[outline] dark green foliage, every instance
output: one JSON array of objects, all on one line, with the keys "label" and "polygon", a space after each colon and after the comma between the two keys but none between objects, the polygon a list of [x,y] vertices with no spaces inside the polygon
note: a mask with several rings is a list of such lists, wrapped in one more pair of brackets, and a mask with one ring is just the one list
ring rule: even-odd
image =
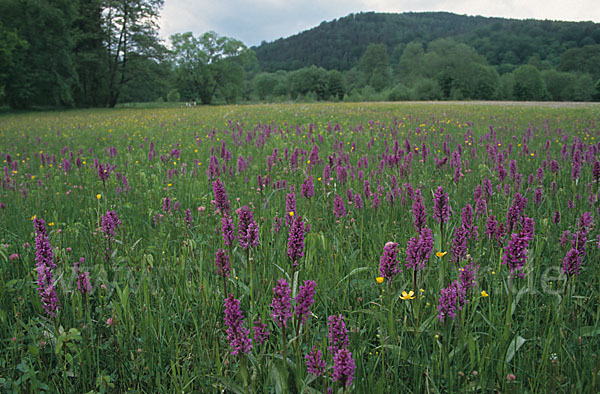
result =
[{"label": "dark green foliage", "polygon": [[9,1],[0,2],[0,21],[4,24],[7,34],[8,43],[2,46],[13,47],[10,63],[7,74],[5,90],[6,100],[12,107],[19,108],[35,105],[73,106],[72,88],[76,81],[73,65],[73,58],[71,50],[73,42],[69,29],[74,17],[75,9],[70,1]]},{"label": "dark green foliage", "polygon": [[411,99],[416,100],[440,100],[443,96],[442,89],[437,81],[433,79],[427,78],[422,78],[415,81],[413,85]]},{"label": "dark green foliage", "polygon": [[171,36],[171,41],[173,48],[172,55],[175,66],[176,82],[184,100],[194,100],[198,99],[204,104],[210,104],[218,92],[227,103],[235,102],[236,97],[241,96],[245,78],[245,67],[255,60],[252,54],[241,41],[231,38],[219,36],[216,32],[208,32],[196,38],[191,32]]},{"label": "dark green foliage", "polygon": [[290,91],[291,97],[295,99],[299,96],[306,96],[309,94],[314,94],[316,99],[323,100],[327,98],[329,94],[328,84],[329,80],[328,72],[324,69],[313,66],[300,69],[289,74]]},{"label": "dark green foliage", "polygon": [[[542,61],[547,61],[555,68],[561,61],[561,56],[566,50],[600,43],[600,25],[590,22],[565,22],[530,20],[516,20],[467,16],[441,12],[390,14],[368,12],[350,15],[329,22],[325,22],[314,28],[290,37],[263,44],[255,48],[259,62],[264,70],[269,71],[280,69],[291,70],[314,64],[329,69],[348,70],[356,65],[370,44],[384,44],[389,50],[419,40],[426,44],[441,38],[452,38],[472,47],[492,65],[510,64],[519,65],[527,63],[531,56],[536,56]],[[584,70],[594,75],[590,70]]]},{"label": "dark green foliage", "polygon": [[359,63],[359,67],[365,84],[372,86],[376,91],[380,91],[388,84],[390,77],[389,67],[390,69],[389,58],[387,48],[384,44],[370,44],[361,57]]},{"label": "dark green foliage", "polygon": [[342,73],[336,70],[331,70],[328,74],[328,93],[329,97],[333,100],[341,100],[344,98],[345,90],[345,86],[344,79]]},{"label": "dark green foliage", "polygon": [[105,103],[107,95],[107,82],[105,76],[108,71],[108,53],[104,44],[104,34],[102,16],[103,4],[102,0],[81,0],[77,2],[79,11],[74,19],[72,32],[74,41],[73,53],[75,69],[78,79],[78,83],[75,88],[74,95],[76,101],[79,106],[99,106]]},{"label": "dark green foliage", "polygon": [[18,92],[27,96],[27,91],[26,86],[23,86],[24,82],[18,77],[23,75],[17,72],[19,68],[23,65],[25,55],[28,45],[28,43],[20,37],[15,30],[7,29],[0,23],[0,101],[8,94],[11,100],[20,101]]},{"label": "dark green foliage", "polygon": [[595,79],[600,78],[600,45],[589,45],[581,48],[571,48],[563,53],[560,59],[559,69],[562,71],[575,71],[589,73]]},{"label": "dark green foliage", "polygon": [[144,100],[155,99],[163,94],[165,87],[159,82],[165,80],[164,67],[159,66],[165,49],[159,44],[157,32],[158,11],[162,6],[163,0],[80,0],[76,1],[58,0],[8,0],[0,3],[0,49],[3,55],[2,66],[3,81],[0,99],[14,108],[25,108],[35,106],[115,106],[123,93],[126,100]]},{"label": "dark green foliage", "polygon": [[161,53],[163,49],[159,42],[157,31],[158,29],[157,23],[159,11],[163,4],[163,0],[107,0],[103,5],[103,27],[106,43],[105,42],[108,58],[108,96],[104,104],[109,107],[114,107],[119,100],[122,89],[131,80],[134,69],[131,65],[133,63],[132,58],[137,57],[160,60]]},{"label": "dark green foliage", "polygon": [[[398,73],[398,80],[407,86],[415,88],[417,84],[421,85],[412,93],[416,98],[431,99],[436,97],[455,100],[464,99],[495,99],[499,86],[499,76],[496,70],[487,64],[486,60],[473,49],[464,44],[448,39],[442,39],[430,43],[426,52],[420,43],[416,42],[410,43],[406,46],[399,62]],[[437,81],[437,88],[429,82],[422,83],[423,79]],[[435,91],[435,94],[424,94],[425,91],[430,92]],[[437,92],[439,88],[439,96]]]},{"label": "dark green foliage", "polygon": [[574,100],[574,89],[577,78],[574,73],[561,72],[553,69],[549,70],[544,70],[541,74],[546,86],[550,99],[554,101],[570,101]]},{"label": "dark green foliage", "polygon": [[180,95],[177,89],[171,89],[167,95],[167,101],[172,102],[178,102],[180,99]]},{"label": "dark green foliage", "polygon": [[45,107],[113,107],[119,103],[166,100],[168,91],[176,89],[183,101],[196,101],[204,104],[248,101],[317,100],[348,101],[421,99],[428,100],[493,100],[498,99],[584,101],[600,100],[600,88],[595,81],[600,80],[600,24],[475,17],[436,12],[394,14],[368,13],[352,14],[290,37],[248,50],[241,41],[211,32],[195,37],[189,32],[171,37],[173,51],[167,51],[158,38],[158,19],[163,0],[6,0],[0,3],[0,104],[16,108]]},{"label": "dark green foliage", "polygon": [[538,69],[530,65],[523,65],[516,69],[513,73],[515,81],[513,94],[516,100],[527,101],[537,101],[546,100],[548,97],[548,93],[543,79]]},{"label": "dark green foliage", "polygon": [[276,88],[279,82],[279,79],[276,74],[272,73],[261,73],[256,75],[253,81],[254,86],[254,90],[260,100],[264,100],[268,97],[273,95]]},{"label": "dark green foliage", "polygon": [[392,89],[388,96],[388,100],[391,101],[402,101],[409,100],[410,98],[410,92],[408,88],[404,85],[401,83],[399,83]]}]

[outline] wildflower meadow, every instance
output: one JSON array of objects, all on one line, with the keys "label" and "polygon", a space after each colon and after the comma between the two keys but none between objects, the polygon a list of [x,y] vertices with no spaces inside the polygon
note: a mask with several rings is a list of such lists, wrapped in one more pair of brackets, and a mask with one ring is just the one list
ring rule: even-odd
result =
[{"label": "wildflower meadow", "polygon": [[140,109],[84,110],[0,115],[0,344],[0,392],[162,392],[293,393],[600,392],[600,230],[600,105],[436,103],[326,104],[322,103]]}]

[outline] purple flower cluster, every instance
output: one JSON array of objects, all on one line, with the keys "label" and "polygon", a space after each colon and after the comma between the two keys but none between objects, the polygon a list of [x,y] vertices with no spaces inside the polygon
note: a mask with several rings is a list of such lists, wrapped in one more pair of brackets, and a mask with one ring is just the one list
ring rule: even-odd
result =
[{"label": "purple flower cluster", "polygon": [[230,278],[230,266],[229,257],[226,252],[226,251],[222,249],[218,249],[215,256],[215,264],[218,270],[217,274],[225,278]]},{"label": "purple flower cluster", "polygon": [[288,227],[292,224],[294,220],[294,216],[296,213],[296,202],[295,193],[292,185],[290,189],[290,193],[287,194],[286,199],[286,226]]},{"label": "purple flower cluster", "polygon": [[475,241],[478,237],[477,228],[473,223],[473,207],[468,203],[462,210],[462,227],[467,231],[469,239],[473,238]]},{"label": "purple flower cluster", "polygon": [[106,238],[110,240],[114,238],[115,232],[121,224],[121,222],[114,211],[110,210],[111,211],[107,211],[105,215],[101,217],[101,230],[105,235]]},{"label": "purple flower cluster", "polygon": [[487,204],[485,199],[481,197],[476,200],[476,205],[475,209],[477,218],[481,216],[486,215],[487,211]]},{"label": "purple flower cluster", "polygon": [[326,362],[322,358],[322,354],[320,350],[313,346],[311,352],[305,355],[307,370],[309,373],[317,377],[323,375],[326,366]]},{"label": "purple flower cluster", "polygon": [[305,280],[304,285],[300,285],[298,294],[295,299],[296,302],[295,307],[295,314],[297,318],[299,318],[301,323],[304,324],[310,315],[310,308],[314,302],[314,296],[316,292],[316,282],[311,280]]},{"label": "purple flower cluster", "polygon": [[346,211],[345,206],[343,200],[340,196],[336,194],[334,198],[334,213],[337,219],[338,218],[346,215]]},{"label": "purple flower cluster", "polygon": [[543,189],[541,186],[537,188],[536,189],[534,193],[534,201],[536,205],[540,205],[542,203],[543,193]]},{"label": "purple flower cluster", "polygon": [[415,193],[414,200],[412,208],[414,219],[414,225],[417,231],[420,231],[425,225],[426,220],[427,216],[426,210],[421,193],[419,189]]},{"label": "purple flower cluster", "polygon": [[524,277],[524,273],[522,271],[526,262],[528,251],[529,242],[533,237],[533,221],[531,220],[529,228],[525,227],[519,234],[513,233],[504,252],[502,263],[508,265],[510,272],[512,276],[516,275],[520,277]]},{"label": "purple flower cluster", "polygon": [[534,226],[535,224],[533,219],[528,217],[524,217],[523,220],[523,225],[520,234],[527,239],[528,243],[532,241],[534,236]]},{"label": "purple flower cluster", "polygon": [[312,198],[315,194],[313,177],[309,176],[303,183],[301,187],[301,195],[306,198],[308,199]]},{"label": "purple flower cluster", "polygon": [[214,199],[217,210],[223,214],[229,214],[230,206],[228,198],[227,200],[227,195],[223,184],[219,178],[212,182],[212,186],[214,195]]},{"label": "purple flower cluster", "polygon": [[577,150],[573,156],[572,169],[571,177],[574,183],[579,178],[581,170],[582,159],[580,150]]},{"label": "purple flower cluster", "polygon": [[109,163],[107,163],[104,165],[100,163],[98,163],[96,167],[97,167],[97,173],[99,178],[102,182],[104,184],[109,177],[111,169],[111,167]]},{"label": "purple flower cluster", "polygon": [[469,234],[467,230],[462,226],[454,229],[454,237],[452,243],[451,251],[452,257],[452,261],[457,264],[460,260],[466,256],[467,246],[467,241]]},{"label": "purple flower cluster", "polygon": [[351,352],[344,348],[338,350],[334,356],[333,377],[334,381],[339,382],[343,386],[349,386],[353,378],[354,373],[355,369],[355,365]]},{"label": "purple flower cluster", "polygon": [[296,216],[293,221],[292,227],[289,234],[288,241],[288,247],[287,254],[292,262],[294,269],[299,265],[299,261],[304,255],[304,242],[305,234],[307,230],[302,218],[301,216]]},{"label": "purple flower cluster", "polygon": [[266,324],[263,323],[260,317],[259,317],[257,321],[254,322],[254,328],[253,326],[254,336],[254,341],[257,346],[262,344],[270,334],[270,333],[267,328]]},{"label": "purple flower cluster", "polygon": [[438,306],[438,317],[441,322],[443,322],[449,317],[453,320],[456,318],[457,314],[456,312],[461,310],[466,302],[466,288],[458,281],[453,281],[448,287],[441,290]]},{"label": "purple flower cluster", "polygon": [[328,348],[333,354],[336,354],[338,350],[348,347],[349,343],[348,331],[345,325],[343,316],[341,315],[332,315],[328,317],[328,325],[329,329],[328,334],[330,345]]},{"label": "purple flower cluster", "polygon": [[423,227],[420,231],[419,237],[410,238],[407,245],[406,258],[406,267],[415,271],[419,271],[423,269],[430,256],[433,249],[433,237],[432,232],[428,227]]},{"label": "purple flower cluster", "polygon": [[459,269],[459,281],[462,287],[463,287],[467,290],[473,289],[476,284],[476,277],[479,267],[472,262]]},{"label": "purple flower cluster", "polygon": [[83,295],[90,294],[92,289],[89,276],[91,274],[88,272],[84,272],[80,270],[80,264],[84,264],[84,258],[82,256],[79,261],[74,262],[74,267],[75,273],[77,276],[77,287],[79,292]]},{"label": "purple flower cluster", "polygon": [[171,211],[171,201],[170,197],[165,197],[163,200],[162,208],[165,213],[170,213]]},{"label": "purple flower cluster", "polygon": [[233,355],[240,353],[249,353],[252,348],[251,340],[249,337],[249,330],[245,327],[243,327],[243,316],[240,307],[239,300],[234,298],[233,294],[230,294],[225,303],[225,319],[224,317],[225,325],[228,327],[226,331],[230,345],[233,349],[230,354]]},{"label": "purple flower cluster", "polygon": [[36,269],[38,276],[38,292],[40,296],[42,305],[48,315],[54,317],[56,311],[59,307],[58,299],[54,284],[52,270],[56,267],[54,260],[53,249],[49,240],[43,219],[34,218],[34,226],[36,234],[36,238],[35,242],[36,248]]},{"label": "purple flower cluster", "polygon": [[221,220],[222,228],[222,235],[225,247],[226,246],[233,246],[233,243],[235,239],[234,228],[234,224],[232,219],[228,216],[223,216]]},{"label": "purple flower cluster", "polygon": [[288,283],[284,278],[280,278],[277,283],[276,287],[272,288],[274,294],[271,305],[272,310],[271,312],[271,316],[279,327],[283,328],[287,327],[287,320],[292,316],[291,307],[291,297],[290,295],[291,291]]},{"label": "purple flower cluster", "polygon": [[184,218],[186,225],[188,228],[192,228],[194,224],[192,215],[191,211],[192,210],[188,208],[185,210],[185,214]]},{"label": "purple flower cluster", "polygon": [[437,223],[443,223],[447,222],[450,216],[450,211],[448,194],[444,192],[441,186],[434,192],[434,207],[433,214],[434,218],[439,222]]},{"label": "purple flower cluster", "polygon": [[[567,253],[563,260],[562,271],[569,277],[578,275],[580,271],[583,262],[583,258],[586,254],[586,250],[588,230],[593,224],[593,215],[589,212],[583,212],[578,220],[578,225],[576,233],[572,236],[571,243],[571,248]],[[561,241],[562,246],[566,245],[571,234],[568,230],[563,233]]]},{"label": "purple flower cluster", "polygon": [[254,219],[252,211],[248,208],[249,207],[245,205],[238,209],[237,212],[239,217],[238,230],[238,238],[239,244],[243,249],[247,249],[251,247],[255,247],[259,245],[259,230],[258,225]]},{"label": "purple flower cluster", "polygon": [[527,204],[527,198],[516,192],[513,198],[513,202],[509,208],[507,212],[507,232],[512,232],[520,221],[525,208]]},{"label": "purple flower cluster", "polygon": [[486,230],[485,234],[487,235],[489,239],[495,239],[498,247],[502,246],[502,241],[505,235],[505,228],[503,223],[498,223],[494,215],[490,215],[487,220]]},{"label": "purple flower cluster", "polygon": [[381,276],[391,282],[396,275],[401,272],[398,262],[398,244],[394,242],[388,242],[384,247],[383,254],[380,259],[380,263],[379,272]]},{"label": "purple flower cluster", "polygon": [[593,166],[592,172],[593,178],[595,181],[596,182],[600,182],[600,161],[594,161]]},{"label": "purple flower cluster", "polygon": [[562,263],[562,269],[563,273],[570,277],[579,275],[580,270],[582,262],[582,257],[576,248],[571,248],[567,253]]},{"label": "purple flower cluster", "polygon": [[360,194],[361,193],[356,193],[353,198],[354,202],[354,205],[357,210],[362,209],[364,206],[362,198]]}]

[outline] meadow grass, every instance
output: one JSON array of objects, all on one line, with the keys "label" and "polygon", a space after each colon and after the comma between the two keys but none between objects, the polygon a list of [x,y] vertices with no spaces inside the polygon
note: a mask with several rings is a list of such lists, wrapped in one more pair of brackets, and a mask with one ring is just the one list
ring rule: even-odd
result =
[{"label": "meadow grass", "polygon": [[[600,106],[557,107],[522,105],[361,103],[357,104],[297,104],[67,111],[0,116],[0,158],[3,162],[0,214],[0,386],[2,392],[323,392],[328,387],[338,392],[597,392],[600,367],[599,238],[599,185],[594,163],[600,161]],[[316,294],[305,324],[291,317],[285,329],[272,320],[273,289],[281,277],[287,280],[294,298],[305,280],[316,281]],[[223,212],[212,187],[217,177],[223,183],[237,235],[239,209],[247,205],[259,227],[258,247],[226,246],[221,233]],[[53,282],[59,304],[54,317],[44,310],[38,291],[34,218],[44,219],[54,257]],[[225,300],[230,292],[239,302],[246,329],[260,318],[271,333],[263,343],[253,342],[251,351],[232,354],[225,322]],[[352,382],[335,381],[328,317],[342,315],[348,331],[348,349],[356,366]],[[420,237],[414,222],[414,201],[419,191],[425,207],[425,227],[432,230],[434,246],[420,272],[406,266],[409,239]],[[455,316],[440,319],[440,296],[468,267],[476,268],[474,287],[462,286]],[[525,244],[524,266],[511,274],[503,256],[511,247],[511,236],[522,237],[527,217],[535,223],[533,235]],[[288,255],[289,225],[299,218],[310,227],[303,240],[302,255],[295,269]],[[511,228],[497,240],[486,235],[491,215],[506,229],[516,192],[528,199]],[[378,280],[384,245],[397,242],[397,276]],[[442,226],[434,217],[434,193],[440,186],[448,194],[451,216]],[[465,252],[453,244],[465,223],[463,210],[469,203],[475,209]],[[320,377],[308,372],[304,355],[319,348],[327,367]],[[231,277],[219,277],[214,254],[222,248],[229,257]],[[573,248],[582,263],[578,275],[563,273],[563,261]],[[79,270],[90,274],[91,292],[80,292],[74,264],[84,257]],[[112,210],[120,220],[113,237],[107,232],[106,213]],[[302,184],[312,175],[315,196],[303,197]],[[333,210],[336,195],[344,202],[345,214]],[[293,185],[296,207],[290,216],[289,201]],[[584,211],[592,215],[591,223],[581,224]],[[316,145],[319,159],[309,158]],[[579,159],[580,174],[573,173]],[[477,185],[485,189],[479,199]]]}]

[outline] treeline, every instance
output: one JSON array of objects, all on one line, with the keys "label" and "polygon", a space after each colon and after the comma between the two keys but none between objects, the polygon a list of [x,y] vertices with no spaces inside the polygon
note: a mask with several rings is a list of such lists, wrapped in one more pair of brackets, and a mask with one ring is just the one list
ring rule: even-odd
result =
[{"label": "treeline", "polygon": [[[352,14],[290,37],[262,44],[254,49],[262,69],[271,72],[271,79],[285,75],[280,70],[307,70],[314,66],[343,71],[345,100],[433,100],[448,99],[581,101],[600,100],[600,24],[589,22],[566,22],[475,17],[436,12],[395,14],[370,13]],[[320,98],[323,87],[323,82],[310,89],[310,97]],[[291,97],[296,93],[289,83]],[[272,93],[279,97],[281,87]]]},{"label": "treeline", "polygon": [[115,106],[119,101],[147,101],[156,99],[168,88],[171,71],[166,50],[159,40],[157,23],[163,0],[2,0],[0,4],[0,101],[14,108],[24,108],[38,106],[68,107],[73,106]]},{"label": "treeline", "polygon": [[358,65],[347,71],[329,70],[315,66],[305,67],[292,71],[260,72],[251,81],[251,97],[264,101],[302,100],[389,101],[414,100],[509,100],[532,101],[600,101],[600,45],[593,45],[569,50],[564,53],[557,69],[532,57],[529,63],[500,69],[489,64],[486,58],[478,53],[474,48],[450,39],[440,39],[425,45],[418,41],[407,44],[397,61],[392,61],[385,44],[370,44],[358,61]]},{"label": "treeline", "polygon": [[600,44],[600,24],[589,22],[573,22],[509,19],[459,15],[442,12],[431,12],[394,14],[369,12],[349,15],[329,22],[322,22],[319,26],[287,38],[282,38],[270,43],[264,42],[254,49],[262,69],[271,72],[282,69],[289,71],[314,65],[328,69],[349,70],[358,65],[359,60],[371,43],[385,44],[392,62],[397,62],[407,44],[417,41],[427,45],[431,42],[444,38],[449,38],[473,48],[486,59],[490,65],[513,67],[528,63],[532,57],[552,68],[558,67],[563,53],[569,49]]},{"label": "treeline", "polygon": [[[600,31],[597,24],[529,21],[524,22],[440,13],[406,14],[359,14],[328,23],[293,37],[250,49],[240,41],[210,32],[195,36],[191,33],[175,34],[165,43],[158,38],[157,23],[163,0],[4,0],[0,5],[0,104],[16,108],[43,107],[111,107],[126,102],[181,101],[203,104],[273,101],[475,100],[530,100],[585,101],[600,100]],[[292,46],[295,54],[281,63],[264,63],[265,51]],[[313,56],[329,48],[331,53],[353,47],[338,58],[338,63],[328,63],[329,55],[322,55],[320,62],[306,63],[308,51]],[[302,37],[311,37],[315,30],[324,33],[307,47]],[[412,40],[394,45],[387,44],[392,36]],[[506,34],[506,25],[515,27]],[[373,27],[383,20],[381,29]],[[339,37],[355,40],[349,43]]]}]

